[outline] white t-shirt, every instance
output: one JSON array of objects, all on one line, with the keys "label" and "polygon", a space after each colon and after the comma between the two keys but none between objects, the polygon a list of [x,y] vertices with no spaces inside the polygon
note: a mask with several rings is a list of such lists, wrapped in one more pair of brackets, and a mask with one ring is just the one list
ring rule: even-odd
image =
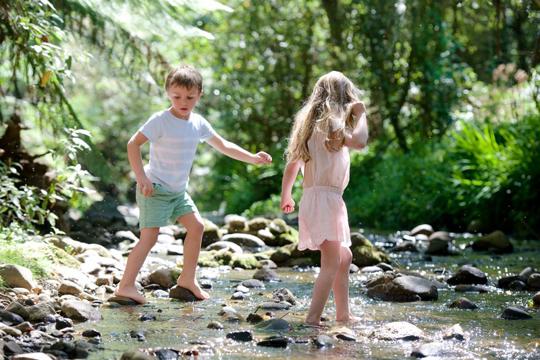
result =
[{"label": "white t-shirt", "polygon": [[176,117],[168,110],[153,114],[139,130],[143,134],[150,140],[150,161],[145,167],[145,172],[151,181],[163,185],[167,190],[179,192],[186,191],[187,187],[189,174],[193,163],[198,143],[208,140],[216,134],[209,122],[199,114],[191,113],[188,121]]}]

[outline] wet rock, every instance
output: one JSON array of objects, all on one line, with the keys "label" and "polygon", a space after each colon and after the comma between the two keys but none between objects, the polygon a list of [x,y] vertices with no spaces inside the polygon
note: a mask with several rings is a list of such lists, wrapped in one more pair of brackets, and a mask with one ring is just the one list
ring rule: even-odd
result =
[{"label": "wet rock", "polygon": [[209,251],[214,250],[226,250],[233,254],[242,254],[243,252],[242,247],[232,242],[228,241],[221,240],[209,245],[205,249]]},{"label": "wet rock", "polygon": [[4,344],[3,350],[8,354],[21,354],[24,352],[20,345],[16,342],[14,341],[6,341]]},{"label": "wet rock", "polygon": [[418,225],[411,230],[410,233],[411,236],[415,236],[419,234],[423,234],[427,236],[430,236],[434,231],[433,227],[431,225],[427,224],[422,224]]},{"label": "wet rock", "polygon": [[248,231],[253,232],[254,232],[265,229],[269,225],[271,221],[265,218],[261,217],[257,217],[252,219],[247,222]]},{"label": "wet rock", "polygon": [[91,338],[97,337],[101,337],[101,333],[95,329],[86,329],[88,330],[84,330],[81,335],[84,337]]},{"label": "wet rock", "polygon": [[263,321],[265,319],[260,314],[254,313],[250,313],[246,319],[247,322],[251,324],[257,324]]},{"label": "wet rock", "polygon": [[269,336],[258,342],[257,341],[257,346],[269,347],[278,348],[287,348],[288,344],[292,341],[288,338],[283,336],[278,335],[276,336]]},{"label": "wet rock", "polygon": [[322,334],[313,339],[313,343],[317,348],[332,347],[333,347],[334,343],[334,341],[331,337],[327,335]]},{"label": "wet rock", "polygon": [[206,219],[203,219],[204,223],[204,228],[202,242],[202,247],[207,247],[207,246],[220,240],[222,235],[221,231],[217,225]]},{"label": "wet rock", "polygon": [[57,330],[61,330],[67,328],[72,328],[73,326],[73,322],[71,319],[62,317],[59,317],[56,322],[55,327]]},{"label": "wet rock", "polygon": [[479,238],[474,241],[472,245],[472,249],[476,251],[492,251],[495,253],[510,253],[514,250],[512,244],[505,234],[501,231],[498,230]]},{"label": "wet rock", "polygon": [[471,301],[465,297],[460,297],[452,302],[452,303],[447,306],[450,308],[456,308],[461,309],[474,310],[478,308],[478,306]]},{"label": "wet rock", "polygon": [[256,257],[252,254],[234,254],[231,260],[231,261],[230,265],[234,268],[251,269],[255,269],[258,265],[258,261]]},{"label": "wet rock", "polygon": [[293,249],[294,246],[291,246],[288,245],[280,247],[274,251],[270,257],[270,259],[276,263],[277,264],[284,264],[288,262],[291,258]]},{"label": "wet rock", "polygon": [[540,290],[540,273],[535,273],[530,275],[527,281],[527,287],[531,290]]},{"label": "wet rock", "polygon": [[455,274],[447,280],[447,283],[451,285],[466,284],[487,284],[487,278],[485,274],[480,270],[472,266],[468,265],[464,265],[458,270],[456,274]]},{"label": "wet rock", "polygon": [[156,284],[165,289],[168,289],[172,287],[176,284],[176,278],[179,272],[180,271],[166,268],[162,268],[155,271],[151,273],[148,277],[148,283],[152,284]]},{"label": "wet rock", "polygon": [[121,356],[120,360],[154,360],[155,358],[140,351],[134,350],[136,351],[130,351],[124,352]]},{"label": "wet rock", "polygon": [[0,322],[1,322],[8,325],[16,325],[21,323],[24,322],[24,318],[17,314],[4,310],[0,310]]},{"label": "wet rock", "polygon": [[394,252],[418,252],[418,250],[416,246],[413,242],[409,241],[401,241],[391,250]]},{"label": "wet rock", "polygon": [[508,289],[518,291],[524,290],[527,288],[527,284],[520,280],[514,280],[509,284]]},{"label": "wet rock", "polygon": [[395,269],[390,265],[388,264],[383,262],[376,265],[376,266],[380,268],[385,272],[392,271]]},{"label": "wet rock", "polygon": [[511,275],[513,276],[507,276],[499,279],[497,283],[497,287],[504,289],[508,289],[511,283],[516,280],[522,280],[520,276],[516,275]]},{"label": "wet rock", "polygon": [[456,324],[444,331],[443,336],[442,336],[444,340],[451,340],[456,339],[454,340],[464,341],[465,339],[465,334],[460,324]]},{"label": "wet rock", "polygon": [[217,330],[222,330],[224,328],[222,324],[220,322],[216,321],[211,321],[207,326],[207,328]]},{"label": "wet rock", "polygon": [[361,268],[360,272],[361,271],[363,273],[372,273],[383,272],[383,271],[380,267],[376,266],[368,266]]},{"label": "wet rock", "polygon": [[168,292],[164,290],[158,289],[159,290],[155,290],[152,292],[152,296],[156,298],[167,298],[169,297],[169,293]]},{"label": "wet rock", "polygon": [[14,265],[8,264],[6,265],[0,265],[0,276],[3,280],[4,284],[9,287],[16,288],[18,287],[23,288],[30,290],[36,286],[31,270],[25,267],[18,265]]},{"label": "wet rock", "polygon": [[437,231],[429,236],[429,243],[427,248],[426,253],[432,255],[450,255],[450,249],[451,239],[448,233],[444,231]]},{"label": "wet rock", "polygon": [[247,279],[249,280],[245,280],[240,284],[246,287],[252,289],[250,288],[264,289],[265,287],[264,283],[262,281],[255,279]]},{"label": "wet rock", "polygon": [[486,293],[490,291],[491,290],[489,286],[483,285],[475,285],[459,284],[461,285],[456,285],[454,289],[457,292],[471,292]]},{"label": "wet rock", "polygon": [[125,306],[136,305],[138,305],[139,304],[135,301],[129,298],[118,296],[113,296],[107,299],[109,303],[113,303]]},{"label": "wet rock", "polygon": [[200,301],[190,290],[184,288],[177,285],[175,285],[170,289],[169,293],[169,297],[177,300],[185,302],[189,302]]},{"label": "wet rock", "polygon": [[231,232],[243,232],[248,230],[247,227],[247,220],[244,216],[237,215],[232,214],[230,215],[225,216],[224,221],[230,233]]},{"label": "wet rock", "polygon": [[178,352],[175,351],[170,349],[159,349],[154,351],[154,356],[159,360],[177,360],[179,357]]},{"label": "wet rock", "polygon": [[349,273],[351,274],[356,273],[360,271],[360,268],[356,265],[352,263],[351,263],[349,267]]},{"label": "wet rock", "polygon": [[142,314],[139,318],[138,320],[143,322],[150,321],[155,321],[157,319],[155,315],[151,314]]},{"label": "wet rock", "polygon": [[16,355],[10,358],[13,360],[52,360],[53,358],[48,355],[44,353],[39,353],[33,352],[35,353],[28,353]]},{"label": "wet rock", "polygon": [[0,331],[1,331],[6,334],[16,337],[18,337],[22,335],[22,331],[10,326],[3,324],[5,323],[0,322]]},{"label": "wet rock", "polygon": [[19,324],[14,327],[24,333],[30,332],[30,331],[34,330],[34,329],[31,323],[27,321],[24,322]]},{"label": "wet rock", "polygon": [[238,291],[234,293],[233,294],[231,297],[232,300],[244,300],[247,296],[246,294]]},{"label": "wet rock", "polygon": [[279,218],[271,221],[272,222],[268,225],[268,229],[275,235],[278,236],[280,235],[288,232],[289,228],[284,220]]},{"label": "wet rock", "polygon": [[223,236],[222,240],[231,242],[243,247],[252,248],[260,248],[265,246],[265,243],[260,239],[254,235],[237,233],[229,234]]},{"label": "wet rock", "polygon": [[144,331],[140,330],[131,330],[130,333],[130,337],[133,338],[137,339],[137,341],[143,342],[146,340],[145,336]]},{"label": "wet rock", "polygon": [[281,318],[274,318],[276,319],[271,319],[258,323],[255,327],[258,329],[268,331],[287,331],[291,330],[291,326],[289,322]]},{"label": "wet rock", "polygon": [[390,259],[387,254],[383,251],[377,248],[366,238],[362,234],[358,233],[351,233],[351,241],[352,243],[351,248],[353,255],[353,263],[360,267],[375,265],[382,262],[390,262]]},{"label": "wet rock", "polygon": [[[12,301],[5,309],[5,311],[16,314],[23,318],[24,320],[28,320],[29,318],[29,313],[25,306],[23,305],[17,301]],[[1,315],[2,311],[1,309],[0,312],[0,321],[3,321],[3,316]]]},{"label": "wet rock", "polygon": [[393,276],[384,276],[374,281],[367,284],[368,289],[367,293],[369,297],[385,301],[396,301],[403,302],[423,300],[436,300],[438,297],[438,293],[437,288],[432,281],[414,276],[402,276],[392,279]]},{"label": "wet rock", "polygon": [[502,319],[512,320],[516,320],[531,319],[532,317],[527,311],[517,307],[511,306],[505,309],[501,315]]},{"label": "wet rock", "polygon": [[245,342],[252,341],[253,339],[252,333],[249,331],[237,331],[226,334],[226,338],[241,342]]},{"label": "wet rock", "polygon": [[535,273],[536,272],[532,267],[528,267],[524,269],[518,275],[521,280],[526,283],[531,275]]},{"label": "wet rock", "polygon": [[68,300],[63,302],[61,307],[63,315],[71,319],[78,321],[94,321],[101,320],[101,315],[98,309],[95,308],[90,304],[86,302],[75,300]]},{"label": "wet rock", "polygon": [[291,306],[291,304],[287,302],[265,302],[257,306],[261,309],[266,310],[288,310]]},{"label": "wet rock", "polygon": [[433,342],[429,343],[423,344],[418,347],[412,351],[411,356],[412,357],[420,358],[429,357],[433,357],[438,358],[436,357],[440,356],[443,351],[444,347],[442,343],[438,342]]},{"label": "wet rock", "polygon": [[540,292],[537,292],[533,297],[533,305],[536,307],[540,307]]},{"label": "wet rock", "polygon": [[381,340],[389,340],[393,341],[398,340],[404,340],[411,341],[418,340],[424,338],[424,332],[414,325],[410,323],[406,322],[393,322],[385,324],[380,328],[372,332],[371,336]]},{"label": "wet rock", "polygon": [[78,285],[72,281],[67,280],[63,280],[60,285],[59,289],[58,290],[59,295],[70,295],[79,296],[82,292],[83,294],[83,289]]},{"label": "wet rock", "polygon": [[273,270],[268,268],[261,268],[256,271],[253,276],[253,279],[255,279],[263,281],[279,281],[280,279],[276,271]]},{"label": "wet rock", "polygon": [[269,259],[262,259],[264,260],[260,260],[258,266],[260,268],[276,269],[278,268],[277,264],[273,261]]},{"label": "wet rock", "polygon": [[276,236],[271,233],[268,229],[261,229],[257,231],[256,232],[256,236],[262,240],[266,245],[273,246],[270,244],[275,244],[276,242]]},{"label": "wet rock", "polygon": [[276,301],[284,301],[289,303],[294,306],[297,302],[297,300],[293,294],[289,289],[285,288],[278,288],[280,289],[275,289],[272,293],[272,299]]}]

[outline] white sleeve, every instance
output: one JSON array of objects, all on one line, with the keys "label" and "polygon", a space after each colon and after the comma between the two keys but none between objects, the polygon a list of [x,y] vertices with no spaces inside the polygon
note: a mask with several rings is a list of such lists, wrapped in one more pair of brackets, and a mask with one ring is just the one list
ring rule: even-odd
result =
[{"label": "white sleeve", "polygon": [[207,120],[201,116],[200,118],[199,137],[199,142],[203,142],[211,138],[216,135],[215,131]]},{"label": "white sleeve", "polygon": [[138,130],[142,133],[148,138],[151,143],[159,139],[162,135],[162,121],[160,121],[160,117],[155,114],[150,117],[150,119]]}]

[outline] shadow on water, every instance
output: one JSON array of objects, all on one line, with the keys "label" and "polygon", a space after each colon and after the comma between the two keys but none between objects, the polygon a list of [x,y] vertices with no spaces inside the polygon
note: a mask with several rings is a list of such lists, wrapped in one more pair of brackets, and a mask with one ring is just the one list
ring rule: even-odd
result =
[{"label": "shadow on water", "polygon": [[[364,283],[377,274],[351,273],[351,300],[353,313],[362,318],[360,322],[349,326],[356,338],[355,342],[335,340],[332,347],[316,348],[310,340],[318,334],[328,334],[339,325],[330,320],[327,329],[320,330],[300,327],[308,308],[313,284],[318,268],[300,269],[282,268],[277,271],[282,281],[266,283],[266,289],[252,289],[247,299],[239,301],[230,300],[234,288],[242,281],[251,278],[254,271],[236,270],[203,269],[198,274],[213,281],[212,299],[204,302],[186,303],[154,298],[147,293],[150,303],[141,307],[102,307],[103,321],[79,324],[77,330],[93,328],[102,333],[102,350],[92,353],[89,359],[102,359],[119,358],[124,351],[139,349],[171,348],[183,351],[196,349],[202,358],[253,359],[257,358],[322,359],[364,358],[369,359],[398,359],[409,358],[413,349],[422,344],[434,341],[439,342],[443,348],[439,356],[455,359],[540,359],[540,315],[537,309],[527,308],[534,318],[530,320],[504,320],[499,316],[507,305],[528,307],[534,293],[525,291],[505,291],[494,287],[499,277],[518,273],[527,266],[539,267],[540,254],[536,242],[520,242],[514,253],[506,255],[475,254],[466,249],[461,256],[434,256],[428,262],[419,254],[404,253],[392,254],[394,263],[405,269],[442,281],[464,264],[473,264],[486,273],[494,291],[486,293],[457,293],[452,288],[440,289],[438,301],[399,303],[377,301],[367,297]],[[285,349],[256,346],[255,342],[276,333],[263,332],[244,321],[239,323],[227,322],[218,314],[223,305],[233,306],[245,319],[260,303],[270,300],[272,290],[287,287],[298,298],[298,304],[288,311],[275,311],[274,316],[283,318],[292,324],[293,330],[282,334],[296,340]],[[426,339],[417,341],[388,341],[375,339],[370,334],[384,324],[396,321],[408,321],[424,331]],[[466,341],[442,341],[442,332],[455,324],[460,324],[466,333]],[[479,306],[477,310],[450,309],[447,305],[461,296],[465,296]],[[256,341],[241,342],[226,338],[226,334],[238,330],[251,330]],[[223,330],[207,329],[208,322],[218,320],[225,326]],[[323,316],[333,320],[334,310],[330,301]],[[138,320],[142,314],[153,314],[157,320],[142,322]],[[139,341],[129,335],[133,331],[142,333],[146,341]]]}]

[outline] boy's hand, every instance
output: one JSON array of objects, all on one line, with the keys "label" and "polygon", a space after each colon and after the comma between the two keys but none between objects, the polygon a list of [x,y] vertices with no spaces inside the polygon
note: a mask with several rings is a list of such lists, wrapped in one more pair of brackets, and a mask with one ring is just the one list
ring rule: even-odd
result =
[{"label": "boy's hand", "polygon": [[295,209],[295,203],[291,196],[289,195],[286,196],[282,195],[281,198],[281,202],[280,206],[283,212],[287,214],[292,213]]},{"label": "boy's hand", "polygon": [[254,159],[254,164],[268,164],[272,162],[272,157],[267,153],[262,151],[255,154]]},{"label": "boy's hand", "polygon": [[149,197],[153,195],[153,191],[154,191],[152,182],[145,176],[144,178],[138,179],[137,180],[137,185],[139,188],[141,192],[145,197]]}]

